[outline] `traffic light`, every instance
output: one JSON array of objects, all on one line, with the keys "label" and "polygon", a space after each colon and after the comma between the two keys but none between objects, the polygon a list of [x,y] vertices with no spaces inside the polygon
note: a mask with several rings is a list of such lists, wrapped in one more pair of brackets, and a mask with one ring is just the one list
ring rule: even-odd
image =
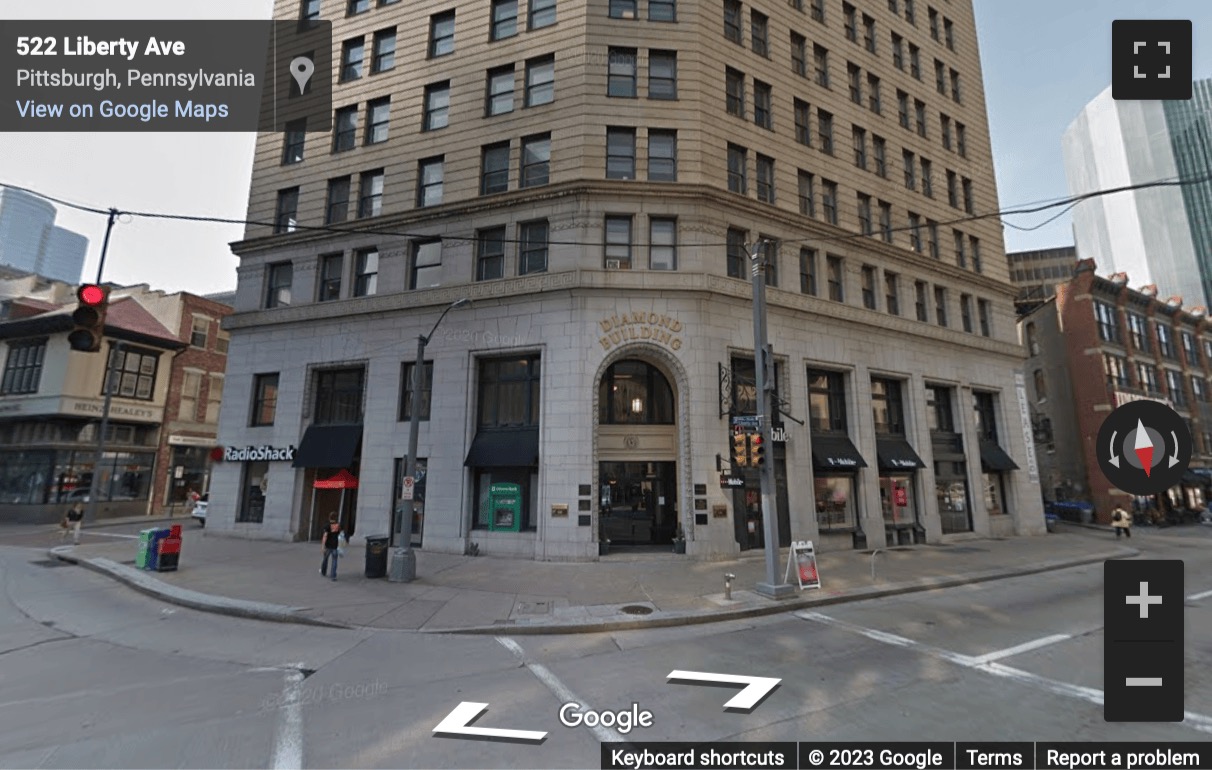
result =
[{"label": "traffic light", "polygon": [[732,451],[733,465],[737,467],[745,467],[749,465],[748,447],[747,434],[741,433],[734,433],[732,437]]},{"label": "traffic light", "polygon": [[72,350],[91,352],[99,351],[104,333],[104,327],[110,291],[108,287],[95,284],[84,284],[77,291],[78,305],[72,315],[74,328],[68,337],[69,344]]},{"label": "traffic light", "polygon": [[765,461],[765,447],[762,435],[758,433],[754,433],[749,435],[749,439],[750,453],[749,451],[750,464],[755,467],[761,467]]}]

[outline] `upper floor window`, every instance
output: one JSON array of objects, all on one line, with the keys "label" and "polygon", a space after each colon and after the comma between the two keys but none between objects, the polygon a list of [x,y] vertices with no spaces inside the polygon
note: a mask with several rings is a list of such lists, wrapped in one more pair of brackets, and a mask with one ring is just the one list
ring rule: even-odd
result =
[{"label": "upper floor window", "polygon": [[429,56],[432,58],[454,53],[455,19],[455,11],[451,10],[431,16],[430,29]]},{"label": "upper floor window", "polygon": [[1156,327],[1159,351],[1162,356],[1171,359],[1178,360],[1178,353],[1174,342],[1172,329],[1166,323],[1158,323]]},{"label": "upper floor window", "polygon": [[540,413],[540,359],[538,355],[531,356],[485,359],[481,361],[478,394],[478,428],[530,427],[538,425]]},{"label": "upper floor window", "polygon": [[477,257],[476,280],[490,280],[504,277],[504,244],[506,235],[505,226],[501,226],[478,231],[476,243]]},{"label": "upper floor window", "polygon": [[810,428],[813,433],[846,433],[847,427],[844,374],[838,372],[809,369],[807,373],[808,379],[809,419]]},{"label": "upper floor window", "polygon": [[379,268],[379,251],[377,247],[361,248],[354,252],[355,256],[354,297],[372,296],[377,293],[377,280]]},{"label": "upper floor window", "polygon": [[656,270],[677,270],[676,252],[677,248],[677,220],[673,218],[653,217],[649,219],[650,227],[650,236],[649,240],[650,258],[649,269]]},{"label": "upper floor window", "polygon": [[551,152],[551,133],[547,133],[522,138],[521,166],[519,186],[523,188],[545,184],[549,183]]},{"label": "upper floor window", "polygon": [[1150,352],[1152,348],[1150,338],[1148,331],[1148,323],[1146,318],[1136,313],[1129,312],[1128,315],[1128,322],[1130,338],[1133,348],[1140,352]]},{"label": "upper floor window", "polygon": [[319,425],[338,424],[357,424],[363,421],[363,401],[365,370],[362,366],[348,368],[322,370],[315,372],[315,406],[313,416],[313,424]]},{"label": "upper floor window", "polygon": [[526,67],[526,79],[525,102],[527,108],[551,103],[554,99],[554,56],[546,56],[533,59],[528,61]]},{"label": "upper floor window", "polygon": [[160,353],[149,349],[132,347],[125,344],[121,346],[111,344],[107,367],[107,371],[102,393],[107,389],[112,395],[143,400],[153,400]]},{"label": "upper floor window", "polygon": [[204,317],[195,316],[192,320],[190,346],[206,349],[208,347],[210,324],[211,326],[211,319]]},{"label": "upper floor window", "polygon": [[269,265],[267,273],[267,286],[265,304],[265,308],[271,308],[291,305],[291,293],[293,278],[293,268],[291,262],[282,262]]},{"label": "upper floor window", "polygon": [[334,117],[333,138],[333,152],[340,152],[354,149],[356,145],[357,117],[357,104],[337,110]]},{"label": "upper floor window", "polygon": [[665,130],[649,129],[648,134],[648,181],[677,181],[677,132],[672,130]]},{"label": "upper floor window", "polygon": [[430,131],[446,127],[449,122],[450,90],[450,81],[448,80],[426,86],[424,96],[424,107],[423,130]]},{"label": "upper floor window", "polygon": [[344,41],[342,48],[342,56],[340,78],[342,82],[355,80],[362,77],[365,49],[365,41],[363,37]]},{"label": "upper floor window", "polygon": [[304,159],[304,152],[306,132],[306,118],[290,121],[285,125],[282,164],[286,165],[298,163]]},{"label": "upper floor window", "polygon": [[436,287],[441,285],[441,270],[442,242],[437,240],[414,242],[413,247],[412,262],[409,288],[413,290]]},{"label": "upper floor window", "polygon": [[648,5],[648,17],[650,21],[672,22],[676,21],[676,0],[649,0]]},{"label": "upper floor window", "polygon": [[872,377],[871,390],[875,434],[886,435],[905,435],[904,406],[902,396],[902,382],[895,380]]},{"label": "upper floor window", "polygon": [[1117,309],[1111,304],[1100,301],[1095,301],[1094,306],[1099,336],[1102,341],[1121,343],[1121,334]]},{"label": "upper floor window", "polygon": [[436,205],[442,203],[444,179],[444,156],[433,158],[424,159],[419,162],[417,206],[422,207]]},{"label": "upper floor window", "polygon": [[608,96],[617,97],[635,97],[637,93],[637,49],[611,48],[609,52],[608,69]]},{"label": "upper floor window", "polygon": [[548,253],[548,223],[546,219],[519,223],[519,274],[527,274],[547,271]]},{"label": "upper floor window", "polygon": [[532,30],[554,25],[556,22],[556,0],[529,0],[529,7],[528,11],[529,15],[528,28]]},{"label": "upper floor window", "polygon": [[604,424],[674,424],[675,420],[673,393],[668,379],[652,365],[638,360],[622,360],[611,365],[601,380],[599,387],[599,423]]},{"label": "upper floor window", "polygon": [[768,18],[763,14],[755,10],[751,11],[751,40],[752,50],[757,54],[764,57],[769,57],[768,28]]},{"label": "upper floor window", "polygon": [[274,228],[274,233],[286,233],[293,232],[296,228],[298,223],[297,212],[299,197],[299,186],[278,191]]},{"label": "upper floor window", "polygon": [[677,99],[677,56],[676,51],[664,51],[650,50],[648,58],[648,68],[649,72],[648,87],[648,99]]},{"label": "upper floor window", "polygon": [[[433,361],[423,361],[419,372],[420,378],[416,390],[420,407],[418,416],[419,420],[430,420],[433,382]],[[401,392],[398,421],[411,420],[412,412],[413,396],[412,379],[417,374],[415,362],[404,362],[401,368]]]},{"label": "upper floor window", "polygon": [[945,386],[926,386],[927,400],[927,424],[931,432],[957,433],[952,406],[953,390]]},{"label": "upper floor window", "polygon": [[518,0],[492,0],[492,16],[490,36],[493,41],[509,38],[516,35],[518,31],[517,25],[518,19]]},{"label": "upper floor window", "polygon": [[724,0],[723,16],[724,26],[724,33],[726,38],[738,44],[742,44],[742,3],[737,0]]},{"label": "upper floor window", "polygon": [[8,354],[2,380],[0,380],[0,395],[11,395],[36,393],[39,387],[47,343],[46,339],[10,341],[8,345]]},{"label": "upper floor window", "polygon": [[342,253],[321,255],[319,267],[319,283],[317,301],[322,302],[331,301],[340,299],[343,279],[344,257]]},{"label": "upper floor window", "polygon": [[632,269],[632,233],[633,217],[629,215],[607,215],[604,221],[604,227],[605,241],[604,250],[605,268],[610,269]]},{"label": "upper floor window", "polygon": [[254,375],[252,410],[250,421],[250,426],[269,426],[274,424],[276,413],[276,406],[279,381],[279,372]]}]

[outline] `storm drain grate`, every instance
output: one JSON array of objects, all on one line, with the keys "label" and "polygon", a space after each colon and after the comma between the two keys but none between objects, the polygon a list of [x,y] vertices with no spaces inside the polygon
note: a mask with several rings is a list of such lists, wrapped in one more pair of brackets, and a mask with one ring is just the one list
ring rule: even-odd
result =
[{"label": "storm drain grate", "polygon": [[640,605],[625,605],[620,608],[620,612],[625,614],[640,615],[647,615],[653,612],[652,608]]},{"label": "storm drain grate", "polygon": [[47,559],[43,560],[37,560],[29,562],[30,564],[46,568],[53,568],[65,566],[69,566],[69,563],[58,559]]}]

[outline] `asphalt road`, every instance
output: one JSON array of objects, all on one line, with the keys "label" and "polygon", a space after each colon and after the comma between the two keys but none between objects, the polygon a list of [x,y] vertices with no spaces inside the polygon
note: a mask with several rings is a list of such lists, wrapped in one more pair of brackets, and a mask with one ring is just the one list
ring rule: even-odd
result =
[{"label": "asphalt road", "polygon": [[[1102,565],[734,623],[596,635],[484,637],[307,628],[214,616],[165,605],[75,566],[45,567],[45,531],[0,533],[0,633],[0,767],[97,768],[122,767],[432,767],[599,767],[601,741],[920,740],[1199,741],[1212,739],[1212,526],[1137,532],[1132,542],[1146,557],[1186,560],[1186,722],[1179,724],[1108,724],[1102,718]],[[674,669],[780,678],[781,686],[749,713],[723,710],[738,688],[668,683]],[[432,731],[462,701],[489,704],[474,726],[546,732],[545,740],[508,742],[435,737]],[[569,701],[588,711],[651,711],[653,725],[624,734],[616,729],[563,726],[557,713]]]}]

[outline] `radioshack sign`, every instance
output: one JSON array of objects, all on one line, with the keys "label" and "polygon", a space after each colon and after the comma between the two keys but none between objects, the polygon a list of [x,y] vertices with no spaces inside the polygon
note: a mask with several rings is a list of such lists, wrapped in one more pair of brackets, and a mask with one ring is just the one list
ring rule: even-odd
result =
[{"label": "radioshack sign", "polygon": [[264,445],[260,447],[248,446],[244,448],[226,447],[223,456],[224,460],[230,462],[257,461],[293,461],[296,449],[293,445],[286,447],[275,447]]}]

